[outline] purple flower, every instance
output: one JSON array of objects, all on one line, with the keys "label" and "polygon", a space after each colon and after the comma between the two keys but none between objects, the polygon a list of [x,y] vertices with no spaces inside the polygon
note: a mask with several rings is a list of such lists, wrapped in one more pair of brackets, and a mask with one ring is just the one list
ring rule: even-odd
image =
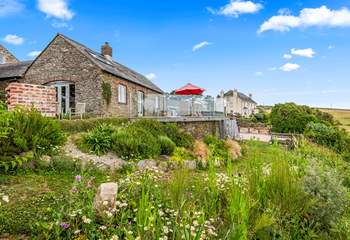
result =
[{"label": "purple flower", "polygon": [[62,222],[61,224],[60,222],[60,227],[66,230],[67,229],[71,226],[70,225],[69,223]]},{"label": "purple flower", "polygon": [[69,190],[73,193],[79,192],[78,191],[77,187],[74,186],[74,187],[71,188],[73,189]]},{"label": "purple flower", "polygon": [[78,182],[80,182],[82,177],[80,175],[76,175],[78,176],[75,176],[75,180]]}]

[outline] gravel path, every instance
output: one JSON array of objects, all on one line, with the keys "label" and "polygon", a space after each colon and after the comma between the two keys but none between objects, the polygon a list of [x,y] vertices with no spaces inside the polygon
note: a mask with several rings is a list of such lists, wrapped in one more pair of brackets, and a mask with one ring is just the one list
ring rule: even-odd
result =
[{"label": "gravel path", "polygon": [[85,164],[91,161],[97,166],[100,167],[107,167],[113,169],[118,169],[122,167],[126,162],[114,154],[113,153],[109,153],[105,155],[101,156],[92,155],[92,154],[85,153],[79,150],[70,137],[64,147],[64,150],[65,154],[73,158],[82,160],[83,164]]},{"label": "gravel path", "polygon": [[272,136],[268,134],[261,134],[245,133],[240,133],[240,140],[255,140],[264,142],[268,142],[267,143],[271,141],[272,140]]}]

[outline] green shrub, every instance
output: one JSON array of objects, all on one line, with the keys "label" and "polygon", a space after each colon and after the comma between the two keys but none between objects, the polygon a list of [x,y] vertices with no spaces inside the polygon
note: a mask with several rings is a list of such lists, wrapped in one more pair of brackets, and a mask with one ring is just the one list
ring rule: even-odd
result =
[{"label": "green shrub", "polygon": [[225,141],[217,138],[217,137],[211,135],[207,135],[204,139],[204,143],[208,146],[211,160],[222,162],[226,162],[230,159],[231,159],[229,152],[229,150],[225,143]]},{"label": "green shrub", "polygon": [[21,157],[23,157],[24,153],[32,152],[34,155],[51,154],[56,151],[59,146],[63,145],[66,139],[65,135],[61,130],[56,120],[50,118],[44,117],[38,112],[32,109],[30,110],[19,108],[13,111],[0,114],[0,162],[4,165],[10,165],[14,166],[14,161],[21,164]]},{"label": "green shrub", "polygon": [[195,140],[194,137],[187,133],[179,129],[176,124],[171,123],[167,123],[164,127],[164,131],[165,135],[169,137],[176,145],[176,146],[191,149],[193,148]]},{"label": "green shrub", "polygon": [[78,142],[78,146],[83,150],[88,150],[93,153],[97,155],[102,155],[108,152],[112,147],[112,136],[115,130],[115,129],[112,125],[108,124],[101,124],[94,129],[90,132],[86,134],[83,134],[81,138]]},{"label": "green shrub", "polygon": [[322,123],[318,123],[310,122],[307,126],[305,130],[304,135],[310,139],[314,142],[321,145],[326,146],[339,153],[348,152],[350,151],[350,138],[346,131],[332,126],[328,126]]},{"label": "green shrub", "polygon": [[143,119],[132,122],[130,125],[131,127],[144,129],[151,133],[154,137],[163,136],[161,135],[166,135],[164,129],[165,124],[162,123],[158,121],[149,119]]},{"label": "green shrub", "polygon": [[151,158],[160,154],[160,146],[158,142],[156,137],[154,137],[151,133],[144,129],[137,127],[130,126],[119,130],[113,134],[113,144],[112,149],[122,158],[126,160],[135,159],[144,159]]},{"label": "green shrub", "polygon": [[127,124],[128,120],[125,118],[90,118],[92,119],[87,119],[67,120],[59,120],[59,124],[60,124],[62,130],[69,133],[76,133],[89,131],[102,124],[110,124],[114,126],[122,126]]},{"label": "green shrub", "polygon": [[306,106],[300,106],[293,103],[288,103],[284,104],[278,104],[273,107],[270,115],[271,119],[272,129],[274,132],[285,133],[303,133],[306,127],[309,122],[318,122],[317,117],[313,114],[313,110]]},{"label": "green shrub", "polygon": [[191,152],[186,149],[182,147],[176,147],[171,157],[171,160],[174,161],[182,163],[187,160],[193,160],[194,158],[194,157],[191,153]]},{"label": "green shrub", "polygon": [[330,232],[332,228],[336,227],[337,221],[350,207],[349,197],[348,196],[349,190],[342,184],[343,180],[337,171],[321,165],[315,161],[312,161],[306,170],[306,173],[304,179],[304,185],[305,191],[311,195],[314,201],[309,213],[313,222],[317,222],[318,226],[317,227],[323,230]]},{"label": "green shrub", "polygon": [[71,157],[59,155],[57,156],[53,156],[51,160],[50,165],[49,167],[53,169],[52,170],[59,172],[79,172],[82,168],[81,162],[78,160],[72,159]]},{"label": "green shrub", "polygon": [[130,125],[133,127],[144,129],[145,129],[150,132],[153,136],[157,138],[160,136],[166,136],[170,138],[178,147],[191,148],[193,148],[194,142],[194,138],[186,132],[182,131],[178,128],[176,124],[172,123],[162,123],[155,120],[143,119],[134,122]]},{"label": "green shrub", "polygon": [[160,145],[161,150],[161,154],[166,155],[171,155],[174,151],[176,147],[176,144],[169,138],[165,136],[160,136],[158,140]]}]

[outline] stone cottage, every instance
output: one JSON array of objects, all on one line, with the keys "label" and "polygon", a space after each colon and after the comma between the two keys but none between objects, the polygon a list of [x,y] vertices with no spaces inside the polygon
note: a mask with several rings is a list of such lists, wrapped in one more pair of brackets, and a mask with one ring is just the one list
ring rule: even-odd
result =
[{"label": "stone cottage", "polygon": [[252,98],[252,93],[248,96],[243,93],[239,92],[238,90],[234,89],[235,90],[230,90],[225,93],[224,91],[221,91],[220,95],[217,96],[217,101],[219,104],[220,102],[223,107],[226,114],[238,114],[242,116],[248,117],[254,114],[257,104]]},{"label": "stone cottage", "polygon": [[162,102],[163,91],[152,82],[144,76],[113,60],[112,55],[112,49],[107,42],[101,48],[101,52],[96,52],[77,42],[61,34],[57,34],[54,38],[35,60],[30,64],[19,81],[24,83],[52,86],[56,88],[58,114],[67,114],[74,111],[77,104],[84,105],[87,113],[94,115],[115,115],[127,117],[132,117],[159,114]]}]

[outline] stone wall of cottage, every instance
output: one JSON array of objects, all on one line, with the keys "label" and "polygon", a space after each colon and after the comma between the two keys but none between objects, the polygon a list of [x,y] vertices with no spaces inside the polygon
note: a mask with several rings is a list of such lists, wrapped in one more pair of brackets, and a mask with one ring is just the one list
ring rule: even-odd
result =
[{"label": "stone wall of cottage", "polygon": [[27,108],[31,108],[33,107],[43,114],[45,116],[51,117],[55,117],[56,113],[56,91],[54,87],[50,87],[39,85],[28,84],[20,83],[10,83],[6,89],[7,93],[7,101],[8,109],[11,110],[18,106],[22,106]]},{"label": "stone wall of cottage", "polygon": [[[140,91],[144,93],[145,97],[145,108],[144,110],[145,116],[152,116],[156,115],[150,106],[152,104],[150,99],[157,95],[161,98],[162,95],[152,90],[147,88],[115,76],[111,74],[104,72],[101,76],[104,82],[108,82],[111,86],[112,94],[111,100],[109,106],[104,100],[104,107],[103,105],[104,112],[108,115],[114,115],[128,117],[137,117],[137,92]],[[126,86],[127,98],[127,103],[118,103],[118,85],[120,84]]]},{"label": "stone wall of cottage", "polygon": [[[19,62],[6,48],[1,45],[0,44],[0,64],[14,63],[18,63]],[[2,60],[5,62],[1,62]],[[3,59],[2,58],[3,56]]]},{"label": "stone wall of cottage", "polygon": [[96,115],[100,115],[103,114],[102,84],[101,77],[101,70],[77,49],[61,37],[57,36],[35,61],[27,71],[24,77],[26,83],[37,84],[46,84],[57,81],[68,81],[75,84],[75,102],[86,103],[86,112]]}]

